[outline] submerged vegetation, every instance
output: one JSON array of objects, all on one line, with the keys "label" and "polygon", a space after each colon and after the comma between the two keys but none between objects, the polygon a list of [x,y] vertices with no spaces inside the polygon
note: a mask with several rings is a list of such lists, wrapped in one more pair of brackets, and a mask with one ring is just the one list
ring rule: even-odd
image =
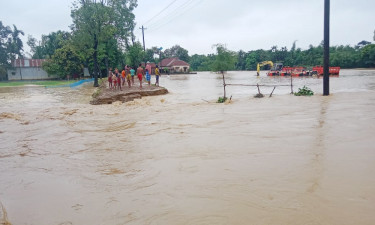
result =
[{"label": "submerged vegetation", "polygon": [[217,103],[223,103],[228,99],[225,97],[219,97],[217,101]]},{"label": "submerged vegetation", "polygon": [[309,88],[305,86],[302,87],[304,88],[299,88],[299,91],[293,94],[296,96],[310,96],[314,95],[314,92]]}]

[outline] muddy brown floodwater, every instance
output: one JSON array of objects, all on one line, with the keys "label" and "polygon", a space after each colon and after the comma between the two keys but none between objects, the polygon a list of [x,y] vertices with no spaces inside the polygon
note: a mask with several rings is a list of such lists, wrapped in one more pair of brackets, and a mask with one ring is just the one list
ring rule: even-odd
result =
[{"label": "muddy brown floodwater", "polygon": [[[142,98],[133,102],[94,106],[89,104],[90,96],[94,90],[90,85],[73,89],[67,88],[50,89],[34,87],[0,88],[0,200],[12,225],[27,224],[43,225],[118,224],[157,224],[170,225],[223,224],[334,225],[375,225],[375,71],[344,70],[339,78],[331,78],[331,96],[322,97],[322,79],[312,78],[294,79],[296,88],[307,85],[317,93],[311,97],[297,97],[289,95],[290,87],[278,87],[271,98],[256,99],[251,96],[257,91],[247,87],[228,87],[227,92],[234,97],[230,104],[215,104],[215,100],[222,94],[221,80],[217,75],[208,73],[186,76],[161,76],[161,84],[171,92],[167,95]],[[232,72],[227,74],[228,83],[288,83],[288,79],[267,77],[263,73],[259,79],[249,72]],[[271,90],[263,88],[264,94],[269,94]]]}]

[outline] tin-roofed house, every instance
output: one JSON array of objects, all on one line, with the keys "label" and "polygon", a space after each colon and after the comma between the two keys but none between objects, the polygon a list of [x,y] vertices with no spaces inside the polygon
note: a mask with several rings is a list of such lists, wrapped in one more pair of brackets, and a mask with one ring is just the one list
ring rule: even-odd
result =
[{"label": "tin-roofed house", "polygon": [[46,71],[42,69],[42,63],[47,60],[43,59],[17,59],[12,61],[12,68],[9,68],[7,71],[8,80],[35,80],[52,79],[57,77],[52,77],[48,75]]},{"label": "tin-roofed house", "polygon": [[162,70],[167,71],[169,71],[169,73],[189,73],[190,68],[190,64],[189,64],[186,62],[177,58],[178,57],[173,57],[175,58],[168,58],[164,59],[160,62],[160,66]]}]

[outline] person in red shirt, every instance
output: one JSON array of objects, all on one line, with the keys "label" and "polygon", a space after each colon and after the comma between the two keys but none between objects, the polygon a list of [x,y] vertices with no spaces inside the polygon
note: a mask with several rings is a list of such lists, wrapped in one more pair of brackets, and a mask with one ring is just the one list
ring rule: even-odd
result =
[{"label": "person in red shirt", "polygon": [[143,79],[144,72],[143,67],[142,69],[141,64],[139,64],[139,67],[137,69],[137,75],[140,82],[140,88],[142,88],[142,77]]},{"label": "person in red shirt", "polygon": [[126,77],[125,67],[122,71],[121,76],[122,82],[122,86],[126,85],[125,84],[125,75]]}]

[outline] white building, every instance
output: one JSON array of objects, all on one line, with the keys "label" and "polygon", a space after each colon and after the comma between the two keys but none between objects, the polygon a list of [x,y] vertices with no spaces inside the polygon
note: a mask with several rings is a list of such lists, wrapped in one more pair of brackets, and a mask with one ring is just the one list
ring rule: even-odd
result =
[{"label": "white building", "polygon": [[36,80],[53,79],[57,77],[48,76],[47,72],[46,71],[42,69],[42,63],[47,60],[43,59],[17,59],[13,61],[12,62],[12,68],[8,69],[7,72],[8,80]]}]

